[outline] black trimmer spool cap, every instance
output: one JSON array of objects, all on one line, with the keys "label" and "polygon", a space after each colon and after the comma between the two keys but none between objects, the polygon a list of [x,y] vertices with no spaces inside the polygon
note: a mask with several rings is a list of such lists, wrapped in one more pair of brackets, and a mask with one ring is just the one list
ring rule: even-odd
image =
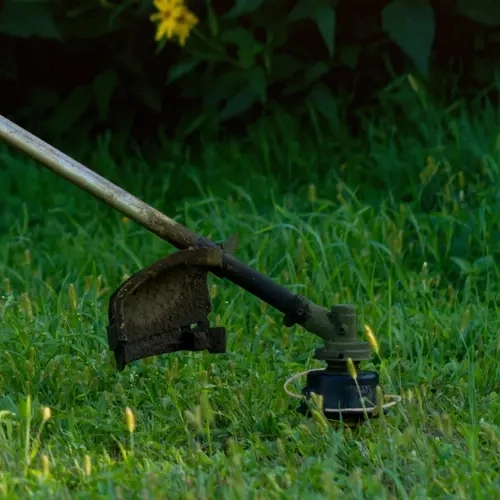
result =
[{"label": "black trimmer spool cap", "polygon": [[[341,420],[347,422],[358,422],[366,418],[366,413],[363,408],[376,406],[376,389],[379,384],[379,373],[372,371],[358,371],[356,381],[348,372],[334,372],[327,370],[313,371],[307,374],[307,385],[302,389],[302,393],[308,401],[313,393],[323,397],[324,416],[330,420]],[[297,409],[302,415],[310,416],[311,412],[307,401],[303,401]],[[349,411],[327,411],[336,408],[344,409]],[[358,408],[360,411],[351,411]],[[371,419],[375,415],[370,414]]]}]

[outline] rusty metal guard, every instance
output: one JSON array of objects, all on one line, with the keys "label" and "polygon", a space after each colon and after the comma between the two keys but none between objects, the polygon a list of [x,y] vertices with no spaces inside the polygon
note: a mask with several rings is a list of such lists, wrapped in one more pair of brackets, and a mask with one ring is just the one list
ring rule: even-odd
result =
[{"label": "rusty metal guard", "polygon": [[108,315],[109,323],[107,330],[109,347],[114,352],[118,370],[122,371],[129,362],[151,356],[178,351],[199,351],[206,350],[211,353],[226,353],[226,333],[224,328],[220,327],[213,328],[209,326],[208,314],[212,311],[206,277],[209,271],[216,271],[221,265],[223,252],[222,248],[203,248],[178,251],[160,260],[132,276],[117,289],[110,298]]}]

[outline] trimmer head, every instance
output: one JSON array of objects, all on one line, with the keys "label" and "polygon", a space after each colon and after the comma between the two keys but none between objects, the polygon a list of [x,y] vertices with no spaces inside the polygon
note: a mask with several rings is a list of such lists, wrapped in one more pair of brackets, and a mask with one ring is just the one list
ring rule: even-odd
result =
[{"label": "trimmer head", "polygon": [[220,248],[205,249],[181,250],[162,259],[132,276],[115,291],[110,299],[108,316],[110,321],[107,328],[109,348],[114,352],[118,370],[123,370],[128,363],[151,356],[178,351],[199,351],[206,350],[212,353],[226,353],[226,333],[224,328],[214,328],[209,326],[208,315],[211,311],[211,306],[207,281],[207,272],[220,268],[222,252]]},{"label": "trimmer head", "polygon": [[[372,418],[380,416],[399,401],[399,397],[392,395],[384,395],[379,385],[379,374],[374,371],[366,371],[360,370],[360,363],[369,359],[371,355],[369,344],[357,341],[357,320],[355,306],[346,304],[332,307],[330,314],[332,326],[331,338],[323,347],[316,349],[314,358],[325,361],[327,365],[325,369],[310,370],[293,376],[285,383],[285,391],[291,396],[302,400],[297,410],[307,416],[311,415],[309,404],[313,394],[323,397],[323,413],[327,419],[337,421],[341,420],[349,425],[363,422],[367,417]],[[306,375],[306,384],[299,395],[287,389],[290,382]]]}]

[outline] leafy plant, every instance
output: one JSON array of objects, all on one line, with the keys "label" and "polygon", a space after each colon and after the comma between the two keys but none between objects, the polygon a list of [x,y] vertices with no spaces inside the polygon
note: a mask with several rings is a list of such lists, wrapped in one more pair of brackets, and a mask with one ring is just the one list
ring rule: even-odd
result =
[{"label": "leafy plant", "polygon": [[[168,84],[178,83],[182,89],[181,97],[187,99],[200,96],[199,109],[193,108],[190,114],[185,116],[181,129],[190,130],[204,122],[212,124],[226,121],[249,111],[256,105],[266,106],[270,89],[279,85],[289,97],[308,89],[311,105],[318,105],[318,93],[325,94],[332,102],[332,96],[324,85],[316,87],[322,75],[328,72],[329,63],[334,53],[335,29],[335,11],[331,2],[324,0],[305,1],[299,0],[290,8],[287,2],[267,3],[259,0],[249,1],[236,1],[230,10],[222,11],[219,3],[210,0],[206,1],[205,18],[193,31],[179,60],[169,68]],[[296,24],[303,20],[311,21],[324,42],[326,62],[312,68],[309,60],[287,51],[287,45],[293,35]],[[319,104],[318,109],[323,113],[324,107]],[[203,108],[203,119],[199,119]]]},{"label": "leafy plant", "polygon": [[[202,128],[216,130],[221,123],[246,121],[278,105],[300,105],[321,118],[335,131],[352,102],[365,102],[368,94],[387,84],[396,74],[410,70],[428,78],[441,67],[447,69],[457,57],[468,58],[466,75],[473,73],[483,82],[492,81],[492,65],[487,65],[486,47],[496,47],[500,42],[493,29],[500,24],[500,11],[494,0],[478,0],[472,3],[461,0],[387,0],[368,4],[360,0],[247,0],[190,2],[182,0],[102,0],[95,2],[68,0],[53,2],[46,0],[4,0],[0,8],[0,35],[5,55],[0,61],[0,78],[5,87],[0,102],[2,108],[38,125],[45,124],[59,137],[77,123],[86,132],[115,124],[128,131],[136,122],[142,131],[146,122],[163,124],[171,131],[185,136]],[[43,65],[37,56],[44,52]]]},{"label": "leafy plant", "polygon": [[428,0],[394,0],[382,10],[382,25],[383,29],[394,42],[410,57],[417,68],[424,74],[428,74],[429,68],[430,56],[435,34],[435,19],[433,10]]}]

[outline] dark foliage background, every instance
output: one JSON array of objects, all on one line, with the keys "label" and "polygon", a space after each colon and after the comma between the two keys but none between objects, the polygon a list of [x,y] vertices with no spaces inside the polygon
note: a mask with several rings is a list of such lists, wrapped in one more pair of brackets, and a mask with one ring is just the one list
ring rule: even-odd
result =
[{"label": "dark foliage background", "polygon": [[259,0],[193,0],[187,4],[200,18],[199,28],[203,38],[192,35],[184,48],[169,42],[159,49],[154,39],[154,26],[148,18],[154,8],[150,0],[109,1],[105,0],[2,0],[0,10],[0,110],[31,130],[59,143],[69,134],[94,135],[109,129],[125,138],[132,135],[138,140],[153,136],[160,128],[168,135],[183,138],[225,132],[243,132],[250,122],[283,106],[307,117],[313,111],[328,126],[335,130],[346,124],[355,132],[360,126],[355,110],[379,107],[379,92],[401,75],[410,72],[418,79],[422,79],[431,95],[448,100],[477,97],[478,91],[496,101],[498,88],[498,53],[500,46],[500,7],[493,0],[374,0],[282,0],[274,2]]}]

